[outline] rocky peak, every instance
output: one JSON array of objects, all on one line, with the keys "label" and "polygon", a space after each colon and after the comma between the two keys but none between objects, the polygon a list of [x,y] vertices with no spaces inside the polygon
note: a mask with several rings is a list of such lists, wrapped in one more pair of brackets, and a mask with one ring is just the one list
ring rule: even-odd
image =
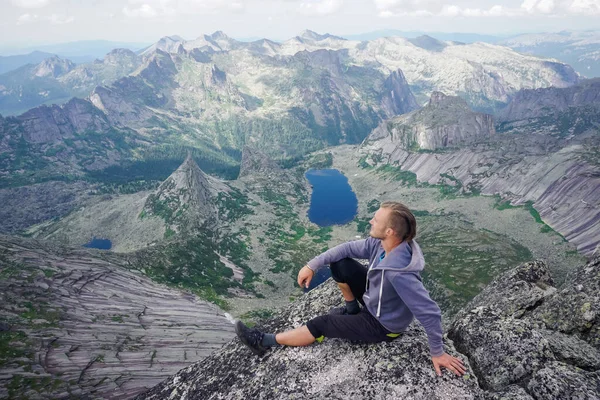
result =
[{"label": "rocky peak", "polygon": [[215,31],[213,34],[209,35],[210,38],[214,40],[233,40],[222,31],[218,30],[219,31]]},{"label": "rocky peak", "polygon": [[410,112],[419,108],[418,104],[406,80],[404,75],[400,69],[399,69],[392,72],[385,80],[383,86],[383,96],[381,104],[388,117],[404,114]]},{"label": "rocky peak", "polygon": [[148,197],[144,206],[144,210],[147,215],[154,215],[162,217],[174,230],[180,227],[189,228],[197,228],[213,221],[216,215],[216,210],[212,200],[211,186],[209,179],[199,167],[190,154],[180,166],[159,187],[156,192]]},{"label": "rocky peak", "polygon": [[334,75],[340,75],[342,71],[342,64],[340,58],[344,56],[346,52],[345,51],[341,51],[325,49],[320,49],[313,51],[304,50],[297,53],[293,56],[295,59],[299,60],[309,68],[321,68],[329,71]]},{"label": "rocky peak", "polygon": [[[473,399],[483,394],[472,374],[466,379],[457,378],[447,371],[441,377],[437,377],[432,366],[425,331],[414,323],[400,338],[391,343],[361,344],[335,339],[326,339],[321,343],[302,348],[284,347],[270,350],[264,357],[258,358],[236,339],[232,341],[202,361],[183,370],[136,399],[147,399],[213,398],[218,399],[333,399],[409,398],[414,399]],[[331,307],[338,306],[343,300],[334,281],[330,280],[283,309],[272,318],[262,324],[261,328],[271,332],[278,332],[295,327],[311,318],[327,313]],[[447,343],[447,352],[457,355],[451,343]]]},{"label": "rocky peak", "polygon": [[482,387],[502,394],[510,390],[521,393],[521,397],[509,397],[514,398],[556,399],[597,398],[600,378],[600,258],[596,259],[577,269],[572,279],[559,289],[555,288],[546,265],[540,261],[526,263],[498,277],[457,314],[448,334],[460,352],[467,355]]},{"label": "rocky peak", "polygon": [[153,53],[154,51],[159,50],[166,52],[175,52],[178,47],[180,43],[185,43],[184,39],[180,37],[175,35],[176,36],[166,36],[161,38],[154,44],[145,49],[141,54],[145,56]]},{"label": "rocky peak", "polygon": [[67,59],[62,59],[57,56],[53,56],[42,61],[34,70],[34,75],[38,77],[49,77],[56,78],[67,73],[75,68],[75,64]]},{"label": "rocky peak", "polygon": [[464,100],[455,96],[447,96],[440,92],[434,92],[427,106],[407,114],[382,122],[369,136],[365,141],[365,144],[380,146],[394,145],[403,150],[413,151],[424,150],[434,150],[446,147],[466,144],[478,138],[495,134],[494,122],[492,116],[488,114],[473,112]]},{"label": "rocky peak", "polygon": [[256,148],[248,145],[243,147],[239,178],[240,177],[257,174],[264,176],[274,173],[281,172],[281,168],[267,155]]},{"label": "rocky peak", "polygon": [[332,35],[331,35],[327,33],[323,35],[322,35],[310,30],[305,30],[297,37],[302,40],[315,41],[320,41],[325,40],[330,38],[338,40],[346,40],[346,39]]},{"label": "rocky peak", "polygon": [[205,35],[205,39],[209,42],[212,43],[220,49],[225,51],[235,49],[239,43],[239,42],[231,38],[221,31],[217,31],[210,35]]},{"label": "rocky peak", "polygon": [[136,54],[132,51],[128,49],[121,48],[115,49],[110,52],[104,57],[103,62],[109,65],[119,66],[125,64],[137,64],[137,60],[138,58]]},{"label": "rocky peak", "polygon": [[45,105],[34,108],[17,117],[18,120],[21,125],[24,132],[24,138],[31,143],[51,143],[66,139],[73,138],[74,134],[89,131],[102,132],[109,128],[109,124],[104,115],[89,101],[77,98],[73,98],[67,103],[61,106],[56,105],[48,106]]},{"label": "rocky peak", "polygon": [[[416,321],[400,337],[391,343],[361,344],[335,339],[327,339],[321,343],[301,348],[281,347],[270,350],[260,359],[235,339],[205,359],[181,371],[137,398],[142,399],[214,398],[223,399],[258,398],[264,399],[323,398],[498,399],[504,398],[530,400],[581,399],[597,399],[600,382],[600,257],[577,270],[573,279],[557,290],[545,264],[539,261],[525,263],[499,276],[465,307],[452,321],[445,344],[446,352],[462,359],[468,369],[465,377],[459,379],[444,369],[443,377],[436,377],[429,357],[425,332]],[[342,298],[334,282],[330,280],[283,309],[259,326],[263,331],[278,332],[295,327],[341,303]]]},{"label": "rocky peak", "polygon": [[429,106],[433,106],[442,102],[448,97],[444,93],[437,91],[433,91],[435,92],[432,92],[429,102]]},{"label": "rocky peak", "polygon": [[[140,73],[140,75],[151,82],[162,86],[166,84],[171,80],[168,78],[177,73],[177,68],[170,54],[167,52],[157,49],[147,60],[145,66]],[[180,46],[178,45],[174,51],[175,53]]]},{"label": "rocky peak", "polygon": [[445,43],[427,35],[422,35],[412,39],[407,39],[407,41],[418,47],[422,48],[429,51],[440,52],[444,50],[448,45]]}]

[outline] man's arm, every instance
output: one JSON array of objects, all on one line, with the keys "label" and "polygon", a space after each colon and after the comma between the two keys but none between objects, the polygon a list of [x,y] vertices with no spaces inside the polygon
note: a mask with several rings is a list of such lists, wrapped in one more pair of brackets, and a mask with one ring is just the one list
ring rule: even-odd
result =
[{"label": "man's arm", "polygon": [[429,294],[416,274],[412,273],[395,272],[389,279],[400,297],[416,318],[423,326],[427,334],[431,355],[433,357],[441,356],[444,352],[442,338],[443,334],[441,320],[441,311],[437,304],[430,298]]},{"label": "man's arm", "polygon": [[344,243],[330,249],[309,261],[299,272],[297,280],[298,284],[302,287],[308,288],[313,277],[316,271],[326,265],[340,260],[346,257],[364,259],[369,258],[374,247],[379,245],[379,241],[372,238],[371,238]]},{"label": "man's arm", "polygon": [[341,244],[332,248],[310,260],[307,265],[312,271],[316,271],[324,266],[345,258],[349,258],[368,259],[374,246],[380,242],[377,239],[369,238],[360,240],[352,241]]},{"label": "man's arm", "polygon": [[441,311],[436,303],[430,297],[428,292],[417,275],[413,273],[403,273],[399,272],[390,277],[391,282],[397,292],[412,313],[423,326],[427,334],[430,349],[430,353],[437,375],[441,377],[441,371],[440,367],[445,367],[458,376],[464,374],[466,370],[461,360],[450,355],[444,352],[442,338]]}]

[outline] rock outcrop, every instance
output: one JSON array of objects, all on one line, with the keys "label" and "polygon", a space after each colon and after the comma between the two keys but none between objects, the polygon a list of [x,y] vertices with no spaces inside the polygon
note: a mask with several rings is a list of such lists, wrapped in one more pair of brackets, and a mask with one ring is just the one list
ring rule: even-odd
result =
[{"label": "rock outcrop", "polygon": [[138,273],[129,270],[132,260],[116,254],[90,250],[61,248],[48,243],[0,235],[0,335],[3,344],[0,350],[0,398],[130,398],[158,383],[170,375],[207,355],[233,336],[233,326],[216,306],[199,300],[196,296],[158,284]]},{"label": "rock outcrop", "polygon": [[[297,398],[320,399],[374,399],[397,398],[424,399],[520,399],[524,400],[595,399],[600,395],[600,345],[598,328],[600,303],[600,262],[600,257],[580,269],[574,278],[561,289],[556,289],[543,261],[529,262],[511,270],[496,279],[456,315],[450,326],[446,343],[446,351],[462,358],[467,366],[467,375],[460,379],[445,371],[441,379],[435,376],[427,350],[426,337],[418,323],[413,323],[401,337],[392,343],[369,345],[332,339],[304,348],[283,347],[269,350],[262,358],[256,357],[236,339],[202,361],[183,370],[135,399],[293,399]],[[295,327],[339,304],[341,297],[335,284],[330,280],[287,307],[261,325],[262,329],[276,332]]]},{"label": "rock outcrop", "polygon": [[530,134],[535,133],[548,133],[563,136],[582,133],[590,129],[597,129],[600,116],[600,78],[583,81],[576,85],[566,88],[555,88],[555,87],[525,90],[519,91],[504,110],[498,114],[499,129],[505,131]]},{"label": "rock outcrop", "polygon": [[[473,375],[461,379],[445,371],[442,377],[437,377],[430,359],[426,336],[422,328],[413,325],[402,337],[393,342],[372,345],[351,343],[343,340],[327,339],[322,343],[303,348],[284,347],[271,350],[261,359],[254,355],[236,339],[201,362],[188,367],[137,398],[142,399],[331,399],[376,399],[399,398],[422,399],[475,399],[482,394]],[[331,280],[285,308],[262,326],[265,330],[276,331],[297,327],[311,318],[327,312],[333,306],[338,306],[342,299],[336,285]],[[456,355],[451,342],[447,342],[447,350]]]},{"label": "rock outcrop", "polygon": [[382,109],[391,116],[404,114],[420,108],[414,96],[409,87],[404,75],[400,69],[398,69],[390,74],[383,84],[383,94],[381,104]]},{"label": "rock outcrop", "polygon": [[579,268],[575,276],[560,289],[556,289],[543,262],[539,261],[527,263],[497,278],[456,315],[448,334],[453,340],[458,350],[467,356],[483,388],[501,392],[514,385],[518,386],[534,399],[594,399],[600,397],[600,337],[599,320],[600,259],[598,258]]},{"label": "rock outcrop", "polygon": [[64,105],[41,106],[30,110],[16,118],[20,123],[20,128],[23,130],[25,139],[31,143],[49,143],[58,141],[62,139],[72,139],[75,134],[83,133],[87,131],[104,132],[109,128],[109,124],[104,114],[97,109],[88,101],[80,99],[74,98]]},{"label": "rock outcrop", "polygon": [[473,112],[462,98],[451,96],[447,96],[440,92],[434,92],[426,106],[419,110],[384,121],[365,139],[365,144],[375,141],[380,141],[380,145],[385,146],[387,151],[395,151],[390,148],[394,145],[403,150],[435,150],[447,147],[454,147],[466,144],[474,140],[480,140],[495,133],[493,119],[491,115]]},{"label": "rock outcrop", "polygon": [[273,173],[281,173],[282,169],[274,160],[256,148],[248,145],[243,148],[239,177],[243,177],[248,175],[259,174],[263,176],[268,176]]}]

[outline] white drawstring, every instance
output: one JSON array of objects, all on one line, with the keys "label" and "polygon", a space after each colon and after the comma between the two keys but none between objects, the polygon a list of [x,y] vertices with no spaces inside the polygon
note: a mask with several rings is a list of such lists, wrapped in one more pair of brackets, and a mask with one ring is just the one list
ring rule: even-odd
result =
[{"label": "white drawstring", "polygon": [[383,286],[384,282],[384,278],[385,270],[382,270],[382,276],[381,281],[379,294],[379,298],[377,312],[376,317],[379,318],[380,316],[381,302]]}]

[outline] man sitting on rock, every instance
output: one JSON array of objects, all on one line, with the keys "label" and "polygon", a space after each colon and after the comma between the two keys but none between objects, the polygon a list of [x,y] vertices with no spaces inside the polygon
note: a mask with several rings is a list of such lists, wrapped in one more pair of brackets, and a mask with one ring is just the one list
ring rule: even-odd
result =
[{"label": "man sitting on rock", "polygon": [[[422,284],[420,273],[424,267],[424,259],[420,247],[413,239],[416,234],[416,219],[406,206],[397,202],[384,202],[371,220],[370,238],[341,244],[314,258],[298,272],[298,285],[308,288],[316,270],[330,264],[332,277],[337,282],[345,300],[345,307],[331,309],[329,314],[314,318],[305,325],[292,330],[276,334],[263,332],[246,327],[240,320],[236,324],[236,332],[241,341],[257,355],[262,355],[268,348],[279,345],[304,346],[321,341],[325,338],[341,338],[370,343],[393,341],[407,329],[415,316],[427,333],[431,357],[437,374],[441,375],[440,367],[445,367],[459,376],[466,372],[462,361],[444,352],[442,338],[441,311]],[[370,259],[368,268],[353,259]]]}]

